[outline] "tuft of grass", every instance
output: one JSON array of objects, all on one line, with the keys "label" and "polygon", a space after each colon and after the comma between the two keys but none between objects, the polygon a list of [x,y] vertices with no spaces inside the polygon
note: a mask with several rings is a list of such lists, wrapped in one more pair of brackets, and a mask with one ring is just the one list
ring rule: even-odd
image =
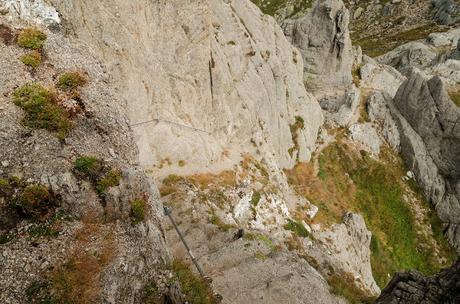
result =
[{"label": "tuft of grass", "polygon": [[13,236],[11,234],[5,233],[4,234],[0,234],[0,245],[5,244],[9,242],[13,239]]},{"label": "tuft of grass", "polygon": [[22,30],[19,34],[17,40],[17,44],[21,47],[29,49],[37,50],[43,47],[44,44],[47,38],[46,34],[35,28],[29,28]]},{"label": "tuft of grass", "polygon": [[185,262],[178,260],[174,260],[171,266],[171,269],[174,273],[174,278],[180,283],[181,289],[185,297],[187,302],[191,304],[208,304],[217,303],[212,290],[208,283],[204,279],[197,276],[193,273]]},{"label": "tuft of grass", "polygon": [[64,139],[68,134],[72,128],[72,124],[68,113],[58,105],[54,94],[40,85],[38,84],[26,84],[18,89],[13,93],[14,99],[14,103],[25,111],[26,114],[23,120],[24,125],[36,129],[44,129],[56,133],[59,139]]},{"label": "tuft of grass", "polygon": [[66,91],[71,91],[76,89],[86,84],[87,82],[86,78],[80,73],[78,72],[68,72],[59,76],[58,82],[57,85],[61,90]]},{"label": "tuft of grass", "polygon": [[256,259],[264,261],[264,260],[268,259],[268,257],[260,251],[256,251],[258,252],[255,252],[254,256]]},{"label": "tuft of grass", "polygon": [[255,207],[257,206],[260,201],[261,197],[261,196],[260,192],[256,191],[254,191],[254,192],[251,199],[251,205]]},{"label": "tuft of grass", "polygon": [[309,236],[309,232],[308,231],[302,223],[298,221],[294,221],[290,219],[287,219],[287,223],[284,225],[284,229],[291,231],[296,235],[302,237],[307,237]]},{"label": "tuft of grass", "polygon": [[20,58],[21,62],[26,65],[31,67],[34,70],[40,65],[42,61],[42,57],[40,52],[36,50],[33,51],[28,53],[24,55]]},{"label": "tuft of grass", "polygon": [[243,237],[245,240],[252,241],[256,240],[261,242],[269,248],[270,248],[271,251],[275,250],[275,246],[270,238],[269,238],[265,235],[258,233],[245,233]]},{"label": "tuft of grass", "polygon": [[122,177],[121,171],[120,171],[116,169],[111,169],[107,174],[96,182],[96,189],[99,194],[104,194],[109,188],[119,186],[120,181]]},{"label": "tuft of grass", "polygon": [[78,172],[88,177],[95,179],[100,175],[103,169],[103,161],[98,158],[91,156],[82,156],[78,158],[77,158],[74,163],[74,169]]},{"label": "tuft of grass", "polygon": [[213,209],[210,213],[210,217],[209,219],[210,223],[218,227],[219,230],[223,231],[227,231],[231,228],[233,228],[233,226],[229,224],[224,223],[215,213]]},{"label": "tuft of grass", "polygon": [[11,203],[14,209],[18,210],[20,214],[24,215],[26,217],[30,217],[36,219],[40,219],[48,213],[49,209],[55,206],[56,204],[54,195],[49,191],[47,187],[37,184],[32,184],[25,187],[19,197],[12,201]]},{"label": "tuft of grass", "polygon": [[136,199],[132,201],[131,202],[131,215],[133,219],[133,223],[136,224],[140,223],[140,222],[144,221],[145,217],[145,215],[146,203],[144,199]]},{"label": "tuft of grass", "polygon": [[10,194],[12,190],[12,186],[9,180],[7,179],[0,178],[0,197],[4,197]]},{"label": "tuft of grass", "polygon": [[354,279],[352,275],[347,273],[336,274],[334,273],[328,277],[327,281],[332,293],[338,296],[345,298],[349,304],[370,304],[375,302],[375,298],[369,298],[363,291],[356,287],[354,283]]},{"label": "tuft of grass", "polygon": [[460,107],[460,90],[456,91],[449,91],[449,96],[450,98],[457,107]]}]

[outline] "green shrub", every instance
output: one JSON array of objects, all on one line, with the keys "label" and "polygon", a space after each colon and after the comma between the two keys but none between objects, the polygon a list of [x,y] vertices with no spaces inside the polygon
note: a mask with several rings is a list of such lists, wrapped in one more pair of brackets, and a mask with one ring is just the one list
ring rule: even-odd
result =
[{"label": "green shrub", "polygon": [[303,237],[307,237],[309,236],[309,232],[308,231],[303,224],[297,221],[294,221],[290,219],[287,219],[287,223],[284,226],[285,229],[293,232],[298,236]]},{"label": "green shrub", "polygon": [[69,117],[68,113],[57,104],[55,95],[40,85],[38,84],[27,84],[18,89],[14,93],[14,103],[25,111],[24,124],[29,127],[37,129],[44,129],[56,133],[59,139],[64,139],[68,134],[72,128],[72,124]]},{"label": "green shrub", "polygon": [[47,214],[50,208],[54,207],[55,204],[53,194],[49,191],[47,187],[37,184],[32,184],[25,187],[19,197],[12,202],[14,208],[24,215],[31,218],[39,219],[46,214]]},{"label": "green shrub", "polygon": [[63,74],[59,77],[57,85],[61,90],[65,91],[69,91],[74,90],[81,86],[85,85],[87,81],[86,79],[81,73],[77,72],[68,72]]},{"label": "green shrub", "polygon": [[131,214],[133,218],[133,223],[136,224],[137,224],[143,221],[145,217],[145,213],[146,203],[144,199],[138,199],[131,201]]},{"label": "green shrub", "polygon": [[0,178],[0,197],[9,195],[12,189],[11,185],[9,180],[7,179]]},{"label": "green shrub", "polygon": [[24,55],[20,58],[21,62],[28,66],[32,67],[34,70],[40,65],[42,61],[42,57],[39,51],[35,50],[31,52]]},{"label": "green shrub", "polygon": [[88,177],[95,179],[101,174],[103,167],[103,161],[95,157],[89,156],[83,156],[78,158],[77,158],[74,163],[74,169],[80,173]]},{"label": "green shrub", "polygon": [[0,245],[5,244],[9,242],[13,239],[12,235],[11,235],[7,233],[3,233],[5,234],[0,234]]},{"label": "green shrub", "polygon": [[119,186],[120,181],[122,177],[121,173],[120,171],[116,169],[112,169],[103,177],[97,181],[96,185],[96,189],[99,194],[104,194],[108,189],[112,187]]},{"label": "green shrub", "polygon": [[44,33],[39,30],[35,28],[29,28],[21,31],[18,37],[17,41],[18,45],[24,48],[32,49],[36,50],[42,48],[47,38],[47,37]]}]

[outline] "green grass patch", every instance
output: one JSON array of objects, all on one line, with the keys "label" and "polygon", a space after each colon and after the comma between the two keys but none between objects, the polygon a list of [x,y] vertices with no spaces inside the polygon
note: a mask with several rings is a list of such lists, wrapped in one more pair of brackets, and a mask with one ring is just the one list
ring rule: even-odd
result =
[{"label": "green grass patch", "polygon": [[25,111],[25,116],[23,120],[24,125],[36,129],[44,129],[56,134],[59,139],[63,139],[66,137],[73,127],[67,112],[57,104],[56,96],[51,92],[38,84],[27,84],[18,89],[13,93],[14,99],[14,103]]},{"label": "green grass patch", "polygon": [[456,91],[449,91],[449,96],[450,98],[457,107],[460,107],[460,90]]},{"label": "green grass patch", "polygon": [[223,231],[227,231],[235,226],[228,224],[224,223],[220,217],[216,214],[214,210],[212,210],[209,215],[209,219],[210,223],[218,227],[219,230]]},{"label": "green grass patch", "polygon": [[101,173],[103,169],[103,161],[96,157],[90,156],[82,156],[78,158],[77,158],[74,163],[74,169],[78,172],[88,177],[90,177],[97,178]]},{"label": "green grass patch", "polygon": [[87,82],[86,78],[80,73],[78,72],[68,72],[59,76],[58,82],[57,85],[61,90],[66,91],[70,91],[75,90],[80,87],[86,84]]},{"label": "green grass patch", "polygon": [[275,246],[270,238],[263,234],[257,233],[245,233],[243,237],[243,239],[250,241],[260,241],[272,251],[275,250]]},{"label": "green grass patch", "polygon": [[[260,8],[263,13],[273,16],[275,15],[277,11],[285,7],[288,2],[287,0],[250,0]],[[293,5],[293,10],[289,17],[295,16],[297,13],[306,11],[308,9],[312,6],[313,0],[295,0],[289,4]]]},{"label": "green grass patch", "polygon": [[145,217],[146,201],[143,199],[136,199],[132,201],[131,202],[131,216],[133,219],[133,223],[136,224],[140,223],[140,222],[144,221]]},{"label": "green grass patch", "polygon": [[176,260],[171,264],[171,269],[174,273],[174,278],[180,283],[181,289],[188,303],[193,304],[208,304],[217,303],[213,296],[213,292],[210,286],[204,279],[199,277],[192,272],[186,263],[178,260]]},{"label": "green grass patch", "polygon": [[47,38],[46,34],[35,28],[29,28],[22,30],[19,34],[17,39],[17,43],[19,46],[24,48],[36,50],[42,48]]},{"label": "green grass patch", "polygon": [[366,37],[358,39],[354,39],[353,34],[352,36],[353,44],[361,46],[363,53],[371,57],[376,57],[384,54],[392,50],[398,46],[402,45],[409,42],[426,38],[430,33],[442,31],[444,28],[435,24],[429,24],[391,35],[382,35],[380,34],[373,36]]},{"label": "green grass patch", "polygon": [[374,303],[375,299],[374,298],[370,298],[353,283],[354,279],[352,275],[345,273],[339,274],[333,274],[329,276],[327,280],[333,294],[345,298],[349,304],[369,304]]},{"label": "green grass patch", "polygon": [[296,235],[302,237],[307,237],[309,236],[309,232],[301,222],[292,220],[291,219],[287,219],[287,223],[284,225],[284,229],[291,231]]},{"label": "green grass patch", "polygon": [[24,55],[20,57],[21,62],[27,66],[29,66],[34,70],[40,65],[42,61],[42,57],[40,52],[36,50],[33,51]]},{"label": "green grass patch", "polygon": [[121,171],[120,171],[116,169],[111,169],[107,174],[96,182],[96,189],[99,194],[102,194],[106,193],[109,188],[119,186],[120,181],[122,177]]},{"label": "green grass patch", "polygon": [[[353,183],[342,183],[335,187],[336,191],[345,194],[350,192],[347,188],[353,187],[353,196],[348,206],[343,206],[344,211],[348,209],[362,214],[373,235],[371,243],[371,261],[374,277],[380,287],[384,287],[388,282],[395,272],[411,269],[416,269],[426,274],[436,273],[443,266],[433,254],[433,241],[441,244],[445,241],[441,232],[434,233],[432,237],[419,234],[417,224],[410,207],[404,198],[404,188],[410,186],[402,184],[401,177],[405,174],[405,170],[399,158],[397,162],[388,158],[385,163],[376,160],[364,153],[360,154],[349,150],[344,146],[336,143],[326,148],[320,157],[320,166],[322,166],[324,179],[330,181],[343,181],[346,177]],[[450,262],[455,257],[449,252],[441,252]],[[380,158],[385,160],[387,156],[383,154]]]}]

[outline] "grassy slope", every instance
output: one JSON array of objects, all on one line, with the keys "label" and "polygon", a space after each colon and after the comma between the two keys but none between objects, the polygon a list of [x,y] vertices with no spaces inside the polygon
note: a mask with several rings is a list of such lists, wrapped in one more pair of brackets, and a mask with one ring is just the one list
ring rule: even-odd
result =
[{"label": "grassy slope", "polygon": [[[311,165],[301,164],[287,173],[290,182],[298,192],[320,206],[320,210],[316,221],[326,225],[340,221],[342,214],[348,210],[358,212],[364,216],[367,225],[373,235],[371,246],[372,255],[371,260],[374,276],[379,286],[384,287],[395,272],[415,268],[427,274],[434,273],[454,260],[455,254],[448,246],[442,234],[439,221],[434,212],[414,189],[413,182],[402,181],[405,171],[402,162],[397,156],[388,151],[383,152],[381,156],[382,162],[375,160],[364,153],[360,154],[343,144],[334,143],[326,148],[318,157],[319,171],[316,177]],[[416,207],[424,211],[417,218],[415,213]],[[412,204],[407,201],[406,197],[413,197]],[[431,226],[427,233],[421,228]]]}]

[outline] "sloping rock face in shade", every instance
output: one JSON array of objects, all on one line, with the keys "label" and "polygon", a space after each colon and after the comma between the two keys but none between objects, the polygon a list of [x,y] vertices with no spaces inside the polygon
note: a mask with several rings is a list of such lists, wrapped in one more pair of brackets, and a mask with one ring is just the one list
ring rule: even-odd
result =
[{"label": "sloping rock face in shade", "polygon": [[448,25],[453,24],[460,21],[460,6],[457,1],[451,0],[432,0],[433,7],[432,11],[436,20],[442,24]]},{"label": "sloping rock face in shade", "polygon": [[324,0],[315,2],[314,7],[303,17],[296,20],[287,20],[283,25],[285,34],[292,43],[300,50],[304,63],[304,80],[306,87],[314,92],[324,92],[331,88],[338,89],[344,89],[351,85],[352,79],[351,73],[353,62],[353,55],[351,42],[348,28],[349,20],[349,13],[342,1],[332,0]]},{"label": "sloping rock face in shade", "polygon": [[307,89],[317,97],[321,106],[324,111],[326,123],[333,126],[346,126],[352,121],[360,100],[359,90],[352,84],[352,78],[351,74],[354,58],[348,27],[349,21],[349,13],[342,1],[336,0],[316,1],[313,7],[304,17],[293,20],[285,20],[282,25],[286,37],[300,50],[304,63],[304,83]]},{"label": "sloping rock face in shade", "polygon": [[439,77],[427,80],[420,74],[414,71],[406,82],[399,89],[394,99],[394,105],[389,108],[400,132],[401,152],[410,170],[414,171],[418,182],[422,187],[426,196],[433,202],[441,220],[448,224],[447,236],[451,243],[460,249],[460,140],[460,110],[449,98]]},{"label": "sloping rock face in shade", "polygon": [[386,288],[382,290],[381,296],[377,299],[376,304],[410,304],[414,303],[429,304],[449,304],[460,303],[460,260],[457,260],[451,267],[443,270],[438,274],[433,276],[427,277],[418,272],[413,270],[408,272],[396,274]]},{"label": "sloping rock face in shade", "polygon": [[[322,113],[315,98],[307,93],[302,83],[303,66],[300,54],[286,39],[273,18],[263,15],[257,7],[247,0],[214,1],[119,1],[53,1],[60,12],[68,22],[68,29],[90,44],[110,66],[111,73],[119,86],[120,92],[129,103],[128,113],[132,124],[156,119],[160,120],[135,127],[136,140],[140,150],[140,159],[144,167],[152,167],[167,157],[174,163],[183,160],[202,169],[211,164],[221,160],[223,151],[242,146],[251,147],[251,139],[271,163],[282,168],[293,166],[297,158],[304,161],[308,160],[314,146],[318,129],[322,122]],[[296,115],[306,121],[303,127],[296,130],[296,137],[291,134],[290,125],[294,124]]]}]

